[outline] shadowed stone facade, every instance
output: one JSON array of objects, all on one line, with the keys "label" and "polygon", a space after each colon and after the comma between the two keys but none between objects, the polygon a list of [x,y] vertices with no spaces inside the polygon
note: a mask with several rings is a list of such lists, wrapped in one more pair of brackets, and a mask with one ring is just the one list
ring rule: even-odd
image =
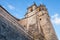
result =
[{"label": "shadowed stone facade", "polygon": [[10,14],[1,6],[0,7],[0,40],[32,40],[32,39],[29,35],[24,29],[18,22],[18,19],[17,19]]},{"label": "shadowed stone facade", "polygon": [[27,9],[27,13],[25,14],[25,18],[21,19],[18,19],[13,16],[8,12],[1,6],[0,7],[0,39],[3,40],[58,40],[56,35],[54,29],[50,20],[50,16],[49,15],[46,7],[44,6],[46,5],[40,4],[40,6],[37,6],[35,3]]},{"label": "shadowed stone facade", "polygon": [[[12,23],[8,21],[4,18],[0,16],[0,40],[31,40],[29,38],[25,36],[23,31],[22,30],[18,31],[14,24],[12,24]],[[15,28],[12,28],[13,27]]]}]

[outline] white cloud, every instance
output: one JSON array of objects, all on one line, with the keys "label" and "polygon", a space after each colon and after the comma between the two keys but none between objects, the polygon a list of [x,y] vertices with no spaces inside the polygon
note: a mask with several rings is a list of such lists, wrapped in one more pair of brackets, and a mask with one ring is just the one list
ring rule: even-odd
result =
[{"label": "white cloud", "polygon": [[57,25],[60,25],[60,18],[59,14],[55,14],[51,17],[52,19],[51,18],[52,22],[53,23]]},{"label": "white cloud", "polygon": [[12,5],[8,4],[8,8],[12,10],[14,10],[16,8]]},{"label": "white cloud", "polygon": [[58,40],[60,40],[60,36],[58,36]]}]

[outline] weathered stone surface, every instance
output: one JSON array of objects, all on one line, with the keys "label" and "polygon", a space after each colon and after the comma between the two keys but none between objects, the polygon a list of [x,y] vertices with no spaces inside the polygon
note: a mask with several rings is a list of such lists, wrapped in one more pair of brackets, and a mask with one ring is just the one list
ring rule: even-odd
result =
[{"label": "weathered stone surface", "polygon": [[44,4],[43,6],[41,3],[41,5],[37,7],[36,4],[33,4],[32,6],[28,8],[27,14],[24,16],[26,17],[21,20],[18,20],[8,12],[2,7],[0,7],[0,40],[58,40],[53,27],[51,23],[49,15],[47,10]]},{"label": "weathered stone surface", "polygon": [[[15,27],[15,25],[14,25],[10,22],[8,21],[4,18],[0,16],[0,40],[29,40],[29,38],[24,35],[24,32],[22,35],[23,30],[22,33],[20,30],[19,33]],[[13,27],[15,28],[12,28]]]},{"label": "weathered stone surface", "polygon": [[[23,18],[24,21],[20,20],[20,24],[23,26],[24,25],[27,27],[24,29],[27,29],[27,31],[32,37],[33,35],[34,40],[58,40],[54,29],[51,23],[49,13],[48,15],[48,11],[45,5],[41,4],[40,6],[36,7],[36,5],[34,3],[32,6],[28,8],[27,13],[25,16],[24,20]],[[22,25],[21,23],[22,21]],[[25,23],[24,24],[24,22],[25,22]]]}]

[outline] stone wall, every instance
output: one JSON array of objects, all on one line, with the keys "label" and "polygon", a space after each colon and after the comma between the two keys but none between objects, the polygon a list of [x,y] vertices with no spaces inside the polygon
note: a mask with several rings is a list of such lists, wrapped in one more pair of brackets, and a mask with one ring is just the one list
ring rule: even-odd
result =
[{"label": "stone wall", "polygon": [[21,30],[17,30],[17,29],[14,24],[13,24],[4,18],[0,16],[0,40],[29,40],[31,39],[27,37],[29,36],[25,36],[25,33]]},{"label": "stone wall", "polygon": [[27,19],[23,18],[25,19],[21,19],[20,21],[17,22],[24,27],[26,30],[27,26]]},{"label": "stone wall", "polygon": [[43,12],[45,11],[40,11],[39,14],[41,13],[40,17],[39,15],[40,22],[39,20],[40,24],[41,28],[42,27],[44,35],[46,40],[58,40],[54,29],[50,20],[50,18],[48,14],[49,13]]},{"label": "stone wall", "polygon": [[24,28],[20,25],[16,19],[11,15],[2,7],[0,7],[0,39],[3,40],[32,40],[31,36],[26,32]]}]

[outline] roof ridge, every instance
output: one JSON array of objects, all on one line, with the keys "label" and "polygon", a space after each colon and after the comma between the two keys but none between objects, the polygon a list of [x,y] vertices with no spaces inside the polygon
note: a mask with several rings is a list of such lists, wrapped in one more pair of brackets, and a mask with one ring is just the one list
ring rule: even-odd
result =
[{"label": "roof ridge", "polygon": [[20,20],[14,16],[7,11],[1,4],[0,6],[4,11],[5,11],[11,16],[17,20]]}]

